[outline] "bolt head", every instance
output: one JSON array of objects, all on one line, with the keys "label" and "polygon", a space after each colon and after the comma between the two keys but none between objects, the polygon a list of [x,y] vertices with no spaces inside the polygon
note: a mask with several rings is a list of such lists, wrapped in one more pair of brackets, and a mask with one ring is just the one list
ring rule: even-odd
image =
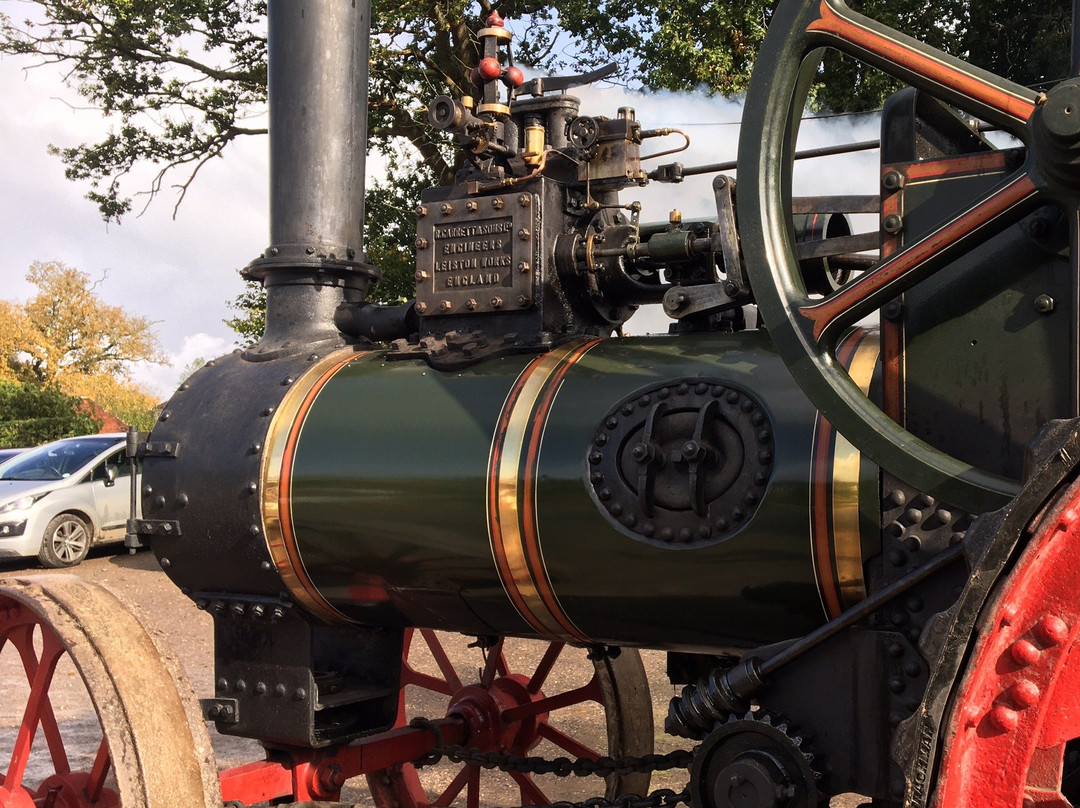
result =
[{"label": "bolt head", "polygon": [[896,214],[889,214],[884,219],[882,223],[882,227],[887,234],[894,235],[899,234],[904,228],[903,218]]}]

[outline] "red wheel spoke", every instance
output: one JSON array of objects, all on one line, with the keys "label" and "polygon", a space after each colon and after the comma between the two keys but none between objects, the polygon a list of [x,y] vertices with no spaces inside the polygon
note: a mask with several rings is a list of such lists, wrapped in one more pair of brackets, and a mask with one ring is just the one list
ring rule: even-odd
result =
[{"label": "red wheel spoke", "polygon": [[501,674],[505,674],[506,666],[503,650],[504,639],[501,638],[490,650],[489,648],[485,665],[480,677],[480,684],[484,686],[489,686],[494,680],[497,673]]},{"label": "red wheel spoke", "polygon": [[542,723],[538,729],[538,734],[576,757],[597,760],[602,756],[596,751],[547,723]]},{"label": "red wheel spoke", "polygon": [[530,805],[543,806],[551,804],[551,799],[547,797],[531,777],[530,775],[519,772],[509,772],[510,776],[519,786],[522,805]]},{"label": "red wheel spoke", "polygon": [[56,666],[64,650],[58,639],[46,631],[42,638],[42,651],[40,660],[36,662],[27,703],[13,750],[10,765],[4,781],[4,788],[15,790],[21,786],[39,723],[48,701],[48,692]]},{"label": "red wheel spoke", "polygon": [[502,713],[503,720],[508,721],[523,720],[527,718],[588,701],[601,702],[602,695],[598,680],[594,675],[589,683],[581,687],[506,710]]},{"label": "red wheel spoke", "polygon": [[93,803],[97,801],[101,795],[107,775],[111,765],[111,760],[106,739],[103,738],[100,744],[85,787],[89,802]]},{"label": "red wheel spoke", "polygon": [[[47,692],[44,697],[40,719],[40,725],[53,761],[55,774],[65,774],[70,772],[70,766],[66,753],[66,749]],[[28,683],[33,681],[39,664],[33,648],[33,634],[36,624],[29,624],[19,628],[20,642],[12,640],[20,655]]]},{"label": "red wheel spoke", "polygon": [[453,665],[447,655],[434,631],[425,628],[421,633],[433,656],[440,671],[453,691],[461,690],[462,684]]},{"label": "red wheel spoke", "polygon": [[982,70],[853,11],[839,0],[821,0],[816,16],[806,27],[811,47],[828,45],[847,53],[907,83],[938,96],[984,119],[1016,132],[1029,120],[1038,102],[1038,94],[1034,91]]},{"label": "red wheel spoke", "polygon": [[424,673],[410,670],[402,675],[402,686],[413,685],[435,692],[449,696],[456,692],[456,688],[446,681]]},{"label": "red wheel spoke", "polygon": [[479,771],[478,767],[470,766],[465,766],[458,773],[447,787],[431,805],[441,808],[445,808],[450,805],[458,795],[469,783],[473,775],[471,770],[475,768],[477,777],[479,775]]},{"label": "red wheel spoke", "polygon": [[822,301],[799,306],[798,313],[812,324],[813,338],[818,346],[831,344],[849,326],[871,313],[902,292],[916,284],[959,255],[965,253],[1025,215],[1035,202],[1038,193],[1030,177],[1025,174],[1018,174],[965,211],[865,274]]},{"label": "red wheel spoke", "polygon": [[540,692],[546,679],[565,646],[565,643],[559,642],[554,642],[549,645],[537,667],[529,681],[527,687],[528,692],[532,694]]},{"label": "red wheel spoke", "polygon": [[481,769],[475,765],[467,769],[469,776],[467,791],[467,808],[479,808],[480,800],[480,781]]}]

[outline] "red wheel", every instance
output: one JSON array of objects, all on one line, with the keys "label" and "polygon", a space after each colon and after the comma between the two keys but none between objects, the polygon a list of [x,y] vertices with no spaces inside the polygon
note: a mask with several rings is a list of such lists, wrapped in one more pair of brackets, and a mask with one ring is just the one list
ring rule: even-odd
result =
[{"label": "red wheel", "polygon": [[163,652],[121,602],[101,587],[71,576],[44,576],[34,579],[0,581],[0,673],[4,678],[0,718],[0,808],[118,808],[175,808],[179,806],[222,806],[210,742],[195,699],[178,666]]},{"label": "red wheel", "polygon": [[1053,515],[1044,519],[1013,570],[1004,581],[980,622],[984,630],[969,658],[967,672],[953,700],[938,783],[937,807],[992,806],[1027,808],[1080,805],[1080,793],[1076,781],[1075,741],[1080,738],[1080,597],[1080,487],[1074,485]]},{"label": "red wheel", "polygon": [[[616,658],[589,662],[584,651],[555,643],[501,639],[485,653],[476,648],[464,649],[464,638],[419,629],[406,634],[398,725],[405,725],[416,716],[435,718],[453,714],[463,717],[468,727],[467,747],[522,756],[564,757],[639,756],[652,753],[654,735],[648,685],[639,655],[626,649]],[[493,804],[507,805],[516,793],[522,805],[546,805],[559,800],[588,798],[603,792],[610,798],[625,793],[645,794],[650,778],[648,774],[611,775],[603,788],[594,778],[560,777],[517,772],[506,773],[473,765],[442,765],[418,770],[410,763],[369,775],[371,793],[378,808]]]}]

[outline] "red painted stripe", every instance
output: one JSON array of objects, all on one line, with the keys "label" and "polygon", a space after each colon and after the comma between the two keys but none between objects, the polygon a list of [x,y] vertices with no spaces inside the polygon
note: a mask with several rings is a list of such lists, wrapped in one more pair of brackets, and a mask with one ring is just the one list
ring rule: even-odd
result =
[{"label": "red painted stripe", "polygon": [[523,482],[522,499],[520,511],[522,534],[531,575],[543,602],[557,622],[571,636],[583,642],[589,641],[566,615],[554,593],[543,559],[538,537],[535,502],[536,472],[544,429],[551,407],[565,377],[572,367],[584,354],[601,341],[597,339],[584,344],[562,359],[560,365],[548,380],[532,416],[528,446],[522,465],[521,478]]},{"label": "red painted stripe", "polygon": [[536,358],[521,372],[507,396],[498,420],[492,446],[488,471],[488,511],[491,534],[491,544],[498,574],[511,601],[523,619],[535,628],[542,631],[542,626],[532,613],[517,587],[505,552],[498,500],[499,469],[504,449],[503,438],[510,420],[523,388],[545,356],[541,355]]},{"label": "red painted stripe", "polygon": [[[819,587],[826,614],[831,620],[844,611],[841,599],[840,585],[833,544],[832,503],[833,482],[832,471],[832,459],[835,446],[836,430],[824,416],[818,415],[814,445],[812,488],[812,542]],[[846,337],[837,351],[837,360],[846,369],[867,332],[854,331]]]},{"label": "red painted stripe", "polygon": [[364,354],[357,354],[348,357],[329,368],[315,383],[304,399],[292,424],[283,454],[278,496],[279,500],[279,517],[283,542],[291,564],[292,570],[303,588],[320,606],[334,613],[339,613],[319,592],[310,579],[303,564],[297,545],[293,527],[291,511],[292,489],[292,470],[294,463],[294,454],[306,417],[318,395],[331,378],[345,366]]}]

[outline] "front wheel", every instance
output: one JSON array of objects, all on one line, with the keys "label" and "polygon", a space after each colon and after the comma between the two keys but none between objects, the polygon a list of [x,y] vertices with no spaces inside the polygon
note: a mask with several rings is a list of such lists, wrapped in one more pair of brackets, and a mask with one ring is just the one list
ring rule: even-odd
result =
[{"label": "front wheel", "polygon": [[[469,747],[489,753],[529,756],[585,758],[643,756],[653,753],[652,708],[647,680],[638,652],[626,648],[615,658],[587,659],[584,650],[539,641],[500,639],[486,649],[467,644],[466,638],[419,629],[407,631],[397,726],[406,726],[413,717],[455,715],[466,720]],[[409,762],[367,776],[376,808],[477,808],[480,804],[508,805],[516,794],[520,805],[546,806],[559,801],[576,801],[602,793],[610,800],[623,793],[645,794],[651,777],[646,773],[613,774],[604,779],[563,778],[524,771],[502,772],[471,763],[417,769]]]},{"label": "front wheel", "polygon": [[43,566],[51,568],[63,568],[77,565],[85,559],[91,543],[91,534],[89,526],[81,517],[70,513],[64,513],[53,518],[46,526],[38,556],[39,560]]}]

